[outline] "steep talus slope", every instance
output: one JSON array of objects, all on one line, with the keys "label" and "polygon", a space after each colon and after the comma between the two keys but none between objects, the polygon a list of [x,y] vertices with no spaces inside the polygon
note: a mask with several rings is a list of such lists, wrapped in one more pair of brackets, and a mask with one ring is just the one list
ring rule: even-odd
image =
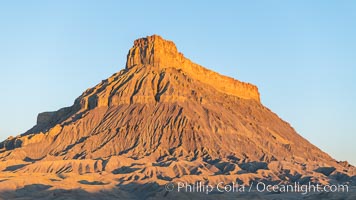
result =
[{"label": "steep talus slope", "polygon": [[223,180],[241,180],[247,183],[252,180],[264,178],[279,181],[296,181],[305,178],[323,182],[345,175],[345,183],[355,174],[355,168],[346,163],[339,163],[297,134],[291,126],[261,104],[258,90],[256,86],[226,77],[206,69],[188,60],[180,53],[172,42],[164,40],[159,36],[154,35],[136,40],[128,54],[126,68],[115,74],[94,87],[87,90],[75,100],[73,106],[56,111],[39,114],[36,126],[23,134],[6,140],[0,144],[0,158],[2,162],[1,170],[25,173],[88,173],[109,172],[121,177],[123,182],[128,182],[142,180],[163,182],[177,179],[188,180],[197,180],[202,176],[212,181]]}]

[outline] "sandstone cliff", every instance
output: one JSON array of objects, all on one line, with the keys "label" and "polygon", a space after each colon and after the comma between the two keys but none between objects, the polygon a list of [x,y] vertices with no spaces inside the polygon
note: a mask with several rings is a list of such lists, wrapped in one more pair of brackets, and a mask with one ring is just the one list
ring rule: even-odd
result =
[{"label": "sandstone cliff", "polygon": [[192,78],[213,87],[218,91],[247,99],[253,99],[257,101],[261,101],[257,87],[251,84],[246,83],[218,74],[190,61],[189,59],[185,58],[183,54],[178,51],[174,43],[163,39],[158,34],[135,40],[134,45],[130,50],[128,54],[126,68],[129,69],[136,66],[151,65],[161,69],[168,68],[174,68],[183,71]]}]

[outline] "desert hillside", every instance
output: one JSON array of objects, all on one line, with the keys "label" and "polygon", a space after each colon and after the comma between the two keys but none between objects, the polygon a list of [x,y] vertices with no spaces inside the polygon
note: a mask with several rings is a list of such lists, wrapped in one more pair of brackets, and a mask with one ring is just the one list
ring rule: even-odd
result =
[{"label": "desert hillside", "polygon": [[[73,105],[56,111],[40,113],[37,119],[37,124],[25,133],[8,139],[0,143],[0,198],[7,199],[111,199],[150,199],[165,198],[169,199],[202,197],[214,199],[219,198],[221,194],[212,195],[181,193],[166,190],[165,185],[170,183],[203,181],[212,184],[237,182],[247,186],[260,181],[278,184],[296,183],[347,184],[351,186],[356,184],[356,169],[347,163],[337,161],[299,135],[291,126],[262,104],[258,88],[250,83],[245,83],[209,70],[191,61],[178,51],[174,43],[154,35],[135,40],[133,46],[128,52],[126,66],[121,70],[92,88],[88,89],[74,101]],[[225,194],[227,198],[236,198],[236,194]],[[332,194],[339,198],[347,198],[342,194]],[[318,195],[303,196],[318,199]],[[253,198],[262,198],[258,193]],[[273,195],[264,198],[278,198]]]}]

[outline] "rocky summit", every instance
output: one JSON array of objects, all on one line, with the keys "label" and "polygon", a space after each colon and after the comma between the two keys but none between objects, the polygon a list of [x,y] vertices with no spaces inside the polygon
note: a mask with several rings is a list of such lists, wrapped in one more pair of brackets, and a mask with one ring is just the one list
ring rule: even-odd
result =
[{"label": "rocky summit", "polygon": [[[258,87],[249,83],[245,83],[209,70],[191,61],[178,51],[174,43],[156,35],[135,40],[133,46],[128,52],[126,66],[121,70],[92,88],[88,89],[76,99],[73,105],[53,112],[45,112],[38,115],[37,124],[25,133],[15,137],[11,137],[0,143],[0,197],[7,199],[25,198],[45,198],[52,199],[57,196],[81,198],[126,199],[190,198],[193,194],[167,191],[164,186],[169,183],[205,181],[203,183],[236,182],[247,186],[259,181],[279,184],[288,183],[305,183],[309,182],[322,184],[337,183],[355,185],[356,169],[346,162],[338,162],[299,135],[293,128],[261,103]],[[217,198],[209,195],[203,198]]]}]

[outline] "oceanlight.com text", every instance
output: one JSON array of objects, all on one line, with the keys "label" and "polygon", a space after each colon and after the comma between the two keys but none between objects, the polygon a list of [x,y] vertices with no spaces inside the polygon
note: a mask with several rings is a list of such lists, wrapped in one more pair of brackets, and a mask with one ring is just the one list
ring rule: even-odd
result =
[{"label": "oceanlight.com text", "polygon": [[249,186],[236,183],[232,183],[226,184],[223,182],[216,184],[209,184],[202,182],[196,182],[192,184],[185,182],[180,182],[172,183],[166,183],[165,187],[166,191],[171,191],[191,193],[203,193],[207,194],[215,192],[226,193],[238,193],[255,192],[280,193],[299,193],[303,195],[310,193],[314,193],[329,192],[333,193],[338,192],[349,192],[349,186],[340,184],[331,185],[323,185],[315,183],[310,182],[306,184],[301,184],[297,182],[292,184],[277,184],[273,185],[262,182],[252,183]]}]

